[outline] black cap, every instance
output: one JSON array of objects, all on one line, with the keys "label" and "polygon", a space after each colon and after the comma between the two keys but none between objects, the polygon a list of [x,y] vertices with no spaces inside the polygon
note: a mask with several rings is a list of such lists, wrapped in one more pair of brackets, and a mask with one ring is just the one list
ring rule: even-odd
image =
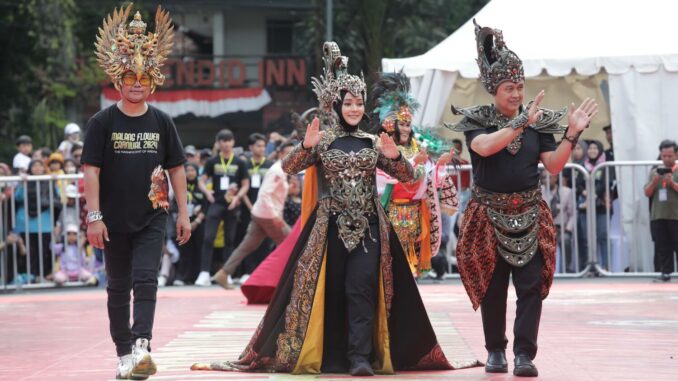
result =
[{"label": "black cap", "polygon": [[32,140],[30,136],[26,135],[20,135],[16,140],[15,144],[18,146],[18,145],[25,144],[32,144]]}]

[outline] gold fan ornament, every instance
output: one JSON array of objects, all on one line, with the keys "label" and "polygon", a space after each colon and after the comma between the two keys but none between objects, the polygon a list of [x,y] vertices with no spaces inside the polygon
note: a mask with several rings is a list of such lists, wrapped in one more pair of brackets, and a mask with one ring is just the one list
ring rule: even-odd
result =
[{"label": "gold fan ornament", "polygon": [[134,72],[139,80],[146,73],[151,79],[151,92],[155,91],[156,86],[161,86],[164,82],[165,78],[160,69],[171,53],[173,43],[174,29],[169,13],[158,6],[155,17],[155,33],[146,33],[146,23],[141,19],[141,14],[137,11],[130,23],[126,24],[133,5],[132,2],[125,8],[116,9],[103,20],[103,25],[99,29],[95,44],[95,53],[99,64],[109,76],[115,87],[119,90],[121,81],[124,74],[129,71]]}]

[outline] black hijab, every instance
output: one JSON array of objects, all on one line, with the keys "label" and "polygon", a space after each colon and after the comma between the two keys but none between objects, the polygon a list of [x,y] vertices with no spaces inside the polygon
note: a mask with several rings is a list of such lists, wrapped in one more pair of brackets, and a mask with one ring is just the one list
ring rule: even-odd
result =
[{"label": "black hijab", "polygon": [[342,105],[348,91],[342,90],[340,93],[340,100],[333,103],[333,108],[339,119],[339,123],[345,131],[350,132],[354,132],[360,128],[363,127],[362,129],[365,130],[366,124],[369,120],[366,111],[363,115],[361,122],[355,126],[351,126],[344,118],[342,112]]}]

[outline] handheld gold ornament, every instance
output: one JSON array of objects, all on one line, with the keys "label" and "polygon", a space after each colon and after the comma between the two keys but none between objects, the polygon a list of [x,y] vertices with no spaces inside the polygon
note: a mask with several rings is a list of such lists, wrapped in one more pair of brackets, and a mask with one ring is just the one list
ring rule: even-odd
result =
[{"label": "handheld gold ornament", "polygon": [[155,91],[156,86],[161,86],[164,82],[165,78],[160,69],[171,53],[174,33],[171,19],[168,12],[158,6],[155,17],[155,32],[146,34],[146,23],[142,20],[140,12],[136,12],[132,21],[126,25],[133,4],[131,2],[124,10],[115,8],[112,14],[103,20],[103,25],[99,29],[95,44],[95,54],[100,65],[111,79],[114,85],[118,90],[123,74],[129,71],[134,72],[139,80],[146,73],[151,79],[151,92]]},{"label": "handheld gold ornament", "polygon": [[149,199],[152,203],[154,209],[163,208],[167,213],[169,209],[169,187],[165,172],[161,165],[158,165],[152,173],[150,190],[148,196]]}]

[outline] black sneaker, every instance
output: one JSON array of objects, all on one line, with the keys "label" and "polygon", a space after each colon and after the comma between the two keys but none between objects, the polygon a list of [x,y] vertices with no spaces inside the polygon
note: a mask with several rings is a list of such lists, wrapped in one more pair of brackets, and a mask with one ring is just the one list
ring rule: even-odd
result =
[{"label": "black sneaker", "polygon": [[664,283],[669,282],[671,281],[671,277],[670,274],[665,274],[663,272],[660,276],[654,279],[653,278],[653,283]]}]

